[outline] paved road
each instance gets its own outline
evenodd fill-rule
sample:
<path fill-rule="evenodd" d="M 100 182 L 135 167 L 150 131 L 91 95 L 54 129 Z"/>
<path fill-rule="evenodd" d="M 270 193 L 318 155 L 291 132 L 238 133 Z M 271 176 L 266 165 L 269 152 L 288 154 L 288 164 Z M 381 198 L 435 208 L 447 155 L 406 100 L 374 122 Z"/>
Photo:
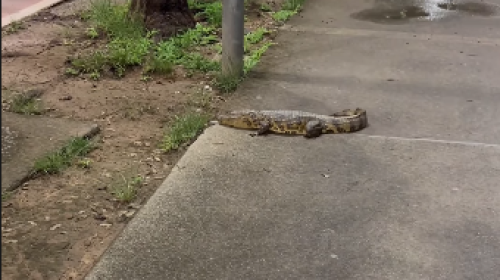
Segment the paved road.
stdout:
<path fill-rule="evenodd" d="M 277 36 L 279 45 L 268 53 L 264 62 L 239 90 L 242 101 L 231 105 L 236 108 L 299 109 L 325 113 L 356 106 L 367 109 L 371 126 L 360 134 L 325 136 L 315 140 L 274 136 L 255 138 L 244 132 L 217 126 L 209 129 L 189 150 L 169 177 L 88 276 L 87 280 L 108 279 L 364 279 L 396 280 L 449 279 L 499 280 L 500 273 L 500 119 L 496 117 L 500 101 L 500 48 L 499 17 L 492 8 L 477 4 L 452 6 L 448 14 L 432 8 L 433 2 L 420 2 L 431 19 L 397 19 L 399 14 L 418 15 L 423 11 L 412 7 L 410 1 L 357 0 L 347 1 L 315 0 L 307 3 L 303 14 L 290 21 L 291 27 Z"/>
<path fill-rule="evenodd" d="M 2 27 L 3 27 L 15 21 L 22 19 L 39 11 L 43 9 L 51 6 L 64 0 L 2 0 Z"/>

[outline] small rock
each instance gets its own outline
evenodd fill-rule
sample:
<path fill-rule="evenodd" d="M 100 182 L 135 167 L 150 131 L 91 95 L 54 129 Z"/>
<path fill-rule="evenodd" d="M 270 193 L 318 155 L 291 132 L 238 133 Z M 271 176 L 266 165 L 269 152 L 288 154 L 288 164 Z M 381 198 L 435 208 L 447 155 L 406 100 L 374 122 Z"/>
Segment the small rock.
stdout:
<path fill-rule="evenodd" d="M 136 146 L 140 146 L 139 147 L 143 145 L 144 144 L 140 141 L 135 141 L 132 143 Z"/>
<path fill-rule="evenodd" d="M 65 213 L 64 215 L 65 219 L 66 219 L 70 220 L 74 218 L 74 215 L 71 213 Z"/>
<path fill-rule="evenodd" d="M 7 233 L 13 231 L 13 229 L 11 228 L 6 228 L 2 227 L 2 233 Z"/>
<path fill-rule="evenodd" d="M 62 101 L 67 101 L 72 100 L 73 97 L 69 95 L 65 96 L 62 97 L 58 99 Z"/>
<path fill-rule="evenodd" d="M 53 231 L 61 227 L 63 225 L 59 224 L 56 224 L 51 227 L 50 228 L 51 231 Z"/>
<path fill-rule="evenodd" d="M 137 203 L 130 203 L 128 206 L 129 209 L 140 209 L 141 207 L 141 205 Z"/>
<path fill-rule="evenodd" d="M 36 226 L 38 224 L 36 222 L 32 221 L 28 221 L 29 224 L 33 226 Z"/>
<path fill-rule="evenodd" d="M 94 215 L 94 219 L 99 221 L 103 221 L 107 219 L 107 217 L 100 213 L 95 213 Z"/>
<path fill-rule="evenodd" d="M 321 175 L 325 178 L 329 178 L 331 176 L 327 174 L 323 174 Z"/>
<path fill-rule="evenodd" d="M 113 225 L 109 223 L 102 223 L 100 224 L 98 225 L 100 226 L 105 227 L 108 228 L 109 228 Z"/>
<path fill-rule="evenodd" d="M 84 244 L 84 246 L 88 247 L 92 245 L 92 244 L 91 240 L 87 239 L 88 240 L 85 240 L 83 244 Z"/>
<path fill-rule="evenodd" d="M 130 218 L 134 216 L 136 212 L 136 210 L 128 210 L 130 211 L 125 211 L 124 216 L 128 218 Z"/>
<path fill-rule="evenodd" d="M 2 240 L 3 243 L 8 244 L 13 244 L 18 243 L 18 240 L 13 239 L 11 240 Z"/>

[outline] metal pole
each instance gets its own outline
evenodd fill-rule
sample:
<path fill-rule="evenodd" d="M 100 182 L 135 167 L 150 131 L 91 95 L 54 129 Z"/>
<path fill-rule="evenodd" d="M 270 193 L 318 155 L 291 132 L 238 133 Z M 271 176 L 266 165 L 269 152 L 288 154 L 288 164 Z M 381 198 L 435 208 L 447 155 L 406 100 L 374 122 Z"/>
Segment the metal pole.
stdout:
<path fill-rule="evenodd" d="M 222 75 L 225 77 L 234 77 L 239 78 L 243 75 L 244 57 L 244 0 L 223 0 L 222 36 Z"/>

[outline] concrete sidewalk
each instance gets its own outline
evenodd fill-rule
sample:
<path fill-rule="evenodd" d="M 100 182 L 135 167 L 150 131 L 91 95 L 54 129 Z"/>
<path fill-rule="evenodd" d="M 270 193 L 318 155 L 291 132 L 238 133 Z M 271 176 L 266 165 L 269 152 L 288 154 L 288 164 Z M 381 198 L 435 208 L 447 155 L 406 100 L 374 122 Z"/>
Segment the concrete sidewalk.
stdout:
<path fill-rule="evenodd" d="M 217 126 L 208 129 L 189 150 L 161 187 L 132 221 L 88 276 L 88 280 L 107 279 L 361 279 L 394 280 L 451 279 L 498 280 L 500 276 L 500 121 L 497 116 L 500 102 L 500 51 L 500 31 L 491 27 L 500 25 L 498 14 L 490 13 L 451 12 L 438 21 L 416 20 L 374 23 L 376 16 L 405 1 L 364 0 L 342 1 L 316 0 L 307 2 L 304 13 L 290 22 L 290 27 L 278 36 L 279 45 L 271 50 L 257 70 L 240 89 L 241 103 L 231 104 L 235 108 L 297 109 L 325 113 L 356 107 L 367 108 L 370 127 L 355 135 L 326 135 L 314 140 L 282 136 L 249 137 L 247 132 Z"/>

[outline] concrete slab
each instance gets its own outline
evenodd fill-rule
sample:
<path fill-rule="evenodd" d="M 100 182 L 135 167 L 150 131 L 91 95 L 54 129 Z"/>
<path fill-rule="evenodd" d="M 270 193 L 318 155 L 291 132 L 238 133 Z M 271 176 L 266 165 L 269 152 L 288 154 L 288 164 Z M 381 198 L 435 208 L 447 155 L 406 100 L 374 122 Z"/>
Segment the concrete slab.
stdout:
<path fill-rule="evenodd" d="M 466 145 L 373 138 L 361 135 L 327 136 L 308 142 L 301 138 L 273 136 L 259 138 L 251 137 L 245 132 L 216 126 L 210 129 L 196 141 L 154 196 L 133 220 L 91 273 L 86 280 L 110 279 L 346 279 L 420 280 L 425 279 L 500 279 L 500 187 L 500 147 L 471 147 Z"/>
<path fill-rule="evenodd" d="M 97 124 L 73 121 L 67 119 L 51 118 L 36 116 L 24 116 L 7 112 L 3 112 L 1 117 L 2 123 L 2 191 L 10 191 L 16 188 L 26 180 L 32 173 L 34 162 L 41 157 L 59 148 L 73 137 L 83 137 L 95 134 L 98 130 Z"/>
<path fill-rule="evenodd" d="M 500 143 L 500 120 L 497 116 L 500 100 L 500 81 L 497 77 L 500 70 L 499 46 L 490 44 L 478 44 L 474 41 L 467 41 L 453 35 L 442 37 L 436 36 L 430 40 L 426 37 L 381 31 L 345 30 L 336 34 L 317 28 L 307 28 L 300 26 L 301 31 L 283 31 L 278 36 L 279 45 L 271 49 L 238 93 L 242 98 L 231 107 L 263 109 L 296 109 L 324 113 L 360 106 L 368 111 L 369 121 L 374 125 L 363 132 L 379 135 L 406 137 L 421 137 L 450 140 Z"/>

